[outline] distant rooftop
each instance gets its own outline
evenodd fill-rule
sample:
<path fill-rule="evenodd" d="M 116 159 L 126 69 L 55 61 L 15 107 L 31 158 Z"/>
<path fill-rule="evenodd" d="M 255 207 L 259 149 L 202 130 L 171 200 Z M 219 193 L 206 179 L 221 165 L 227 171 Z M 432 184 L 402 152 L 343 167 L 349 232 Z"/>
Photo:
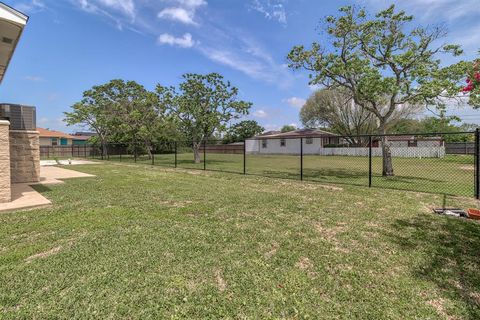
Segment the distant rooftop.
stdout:
<path fill-rule="evenodd" d="M 77 136 L 88 136 L 90 137 L 98 135 L 94 132 L 76 132 L 72 135 Z"/>
<path fill-rule="evenodd" d="M 279 131 L 270 131 L 256 136 L 255 138 L 292 138 L 313 137 L 320 137 L 333 136 L 337 136 L 337 135 L 323 130 L 317 129 L 300 129 L 292 131 L 283 133 Z"/>
<path fill-rule="evenodd" d="M 66 133 L 59 131 L 46 129 L 38 127 L 37 128 L 36 130 L 39 132 L 39 136 L 42 137 L 64 138 L 71 139 L 76 138 Z"/>

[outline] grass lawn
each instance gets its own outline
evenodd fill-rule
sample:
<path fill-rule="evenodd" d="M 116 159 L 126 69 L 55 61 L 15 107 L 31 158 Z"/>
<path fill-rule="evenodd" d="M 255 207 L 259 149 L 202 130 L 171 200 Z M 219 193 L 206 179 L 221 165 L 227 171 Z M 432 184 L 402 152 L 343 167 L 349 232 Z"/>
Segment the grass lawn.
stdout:
<path fill-rule="evenodd" d="M 396 176 L 388 178 L 382 177 L 382 157 L 373 157 L 372 162 L 372 169 L 373 173 L 372 186 L 377 187 L 438 193 L 443 193 L 451 195 L 474 196 L 474 159 L 472 155 L 450 155 L 443 158 L 394 158 L 393 163 Z M 368 186 L 368 178 L 369 166 L 368 157 L 330 156 L 306 155 L 304 159 L 304 180 L 317 181 L 328 183 L 347 184 Z M 254 155 L 248 154 L 246 162 L 246 170 L 248 174 L 282 178 L 300 179 L 300 157 L 289 155 Z M 212 170 L 243 173 L 243 155 L 206 153 L 206 170 Z M 201 154 L 202 162 L 196 165 L 193 161 L 193 154 L 186 152 L 177 154 L 177 163 L 178 167 L 193 169 L 203 169 L 203 153 Z M 173 154 L 160 154 L 155 156 L 155 165 L 173 167 L 175 162 Z M 152 162 L 145 156 L 141 156 L 137 162 L 146 164 Z M 125 162 L 133 162 L 133 157 L 123 156 L 121 160 Z M 111 160 L 120 161 L 120 156 L 110 156 Z"/>
<path fill-rule="evenodd" d="M 480 319 L 480 223 L 435 215 L 430 212 L 431 207 L 447 204 L 464 207 L 478 205 L 474 199 L 374 188 L 367 188 L 344 185 L 340 188 L 314 183 L 221 173 L 104 162 L 100 165 L 74 166 L 77 170 L 97 175 L 97 177 L 70 180 L 64 185 L 36 187 L 55 204 L 52 208 L 22 212 L 0 214 L 0 317 L 4 319 L 59 318 L 131 318 L 148 319 L 173 318 L 271 318 L 454 319 Z"/>

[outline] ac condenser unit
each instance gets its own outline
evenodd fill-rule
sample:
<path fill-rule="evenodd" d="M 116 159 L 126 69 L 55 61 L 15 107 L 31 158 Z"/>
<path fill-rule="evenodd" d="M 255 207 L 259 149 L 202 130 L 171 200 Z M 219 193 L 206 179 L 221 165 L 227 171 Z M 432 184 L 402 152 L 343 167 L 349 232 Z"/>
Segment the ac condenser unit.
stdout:
<path fill-rule="evenodd" d="M 0 104 L 0 119 L 4 119 L 9 120 L 10 124 L 10 130 L 36 130 L 36 108 L 32 106 L 28 106 L 13 104 Z"/>

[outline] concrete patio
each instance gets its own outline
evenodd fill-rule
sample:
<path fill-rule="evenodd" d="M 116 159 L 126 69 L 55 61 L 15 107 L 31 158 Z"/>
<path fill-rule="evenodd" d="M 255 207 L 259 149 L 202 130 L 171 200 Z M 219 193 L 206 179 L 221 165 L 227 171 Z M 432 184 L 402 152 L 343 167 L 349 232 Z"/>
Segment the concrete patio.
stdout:
<path fill-rule="evenodd" d="M 40 182 L 36 183 L 22 183 L 12 184 L 11 188 L 12 192 L 12 202 L 0 203 L 0 212 L 14 211 L 38 208 L 49 206 L 51 205 L 51 201 L 32 188 L 31 185 L 37 185 L 62 184 L 64 179 L 88 177 L 95 177 L 92 175 L 76 171 L 52 166 L 41 166 L 40 171 Z"/>

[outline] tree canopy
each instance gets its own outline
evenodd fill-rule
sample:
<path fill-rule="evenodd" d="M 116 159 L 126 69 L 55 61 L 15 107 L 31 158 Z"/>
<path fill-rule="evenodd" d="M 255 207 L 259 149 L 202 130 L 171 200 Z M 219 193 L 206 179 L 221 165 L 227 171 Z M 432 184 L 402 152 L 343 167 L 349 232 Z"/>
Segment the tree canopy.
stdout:
<path fill-rule="evenodd" d="M 228 130 L 226 134 L 224 139 L 224 143 L 229 143 L 240 142 L 259 134 L 266 130 L 261 126 L 254 120 L 245 120 L 231 126 Z"/>
<path fill-rule="evenodd" d="M 172 117 L 179 127 L 180 131 L 184 133 L 188 140 L 192 142 L 192 146 L 194 153 L 194 159 L 196 163 L 200 162 L 199 149 L 202 144 L 217 131 L 224 131 L 228 122 L 239 118 L 244 115 L 247 115 L 252 104 L 238 99 L 238 89 L 225 80 L 220 74 L 214 73 L 204 75 L 188 73 L 182 76 L 183 80 L 178 89 L 174 87 L 167 87 L 157 84 L 156 91 L 161 105 L 165 106 L 167 114 Z"/>
<path fill-rule="evenodd" d="M 330 16 L 326 18 L 324 28 L 326 35 L 320 42 L 314 42 L 308 50 L 303 45 L 295 46 L 288 55 L 289 66 L 294 69 L 304 69 L 310 73 L 310 84 L 322 85 L 326 88 L 340 88 L 349 91 L 355 104 L 373 114 L 378 121 L 378 132 L 382 134 L 386 133 L 388 121 L 395 111 L 405 106 L 418 104 L 441 107 L 443 96 L 457 96 L 459 91 L 458 80 L 464 77 L 464 66 L 460 64 L 442 69 L 439 54 L 459 55 L 463 52 L 458 45 L 446 44 L 437 45 L 446 34 L 445 30 L 440 26 L 429 28 L 410 25 L 414 18 L 403 11 L 397 11 L 393 5 L 385 10 L 379 12 L 373 17 L 369 16 L 365 10 L 350 6 L 339 8 L 339 16 Z M 394 174 L 388 142 L 386 138 L 382 139 L 383 162 L 383 175 L 390 176 Z"/>
<path fill-rule="evenodd" d="M 285 125 L 283 126 L 282 127 L 280 131 L 282 132 L 282 133 L 294 131 L 296 130 L 296 126 L 292 125 Z"/>

